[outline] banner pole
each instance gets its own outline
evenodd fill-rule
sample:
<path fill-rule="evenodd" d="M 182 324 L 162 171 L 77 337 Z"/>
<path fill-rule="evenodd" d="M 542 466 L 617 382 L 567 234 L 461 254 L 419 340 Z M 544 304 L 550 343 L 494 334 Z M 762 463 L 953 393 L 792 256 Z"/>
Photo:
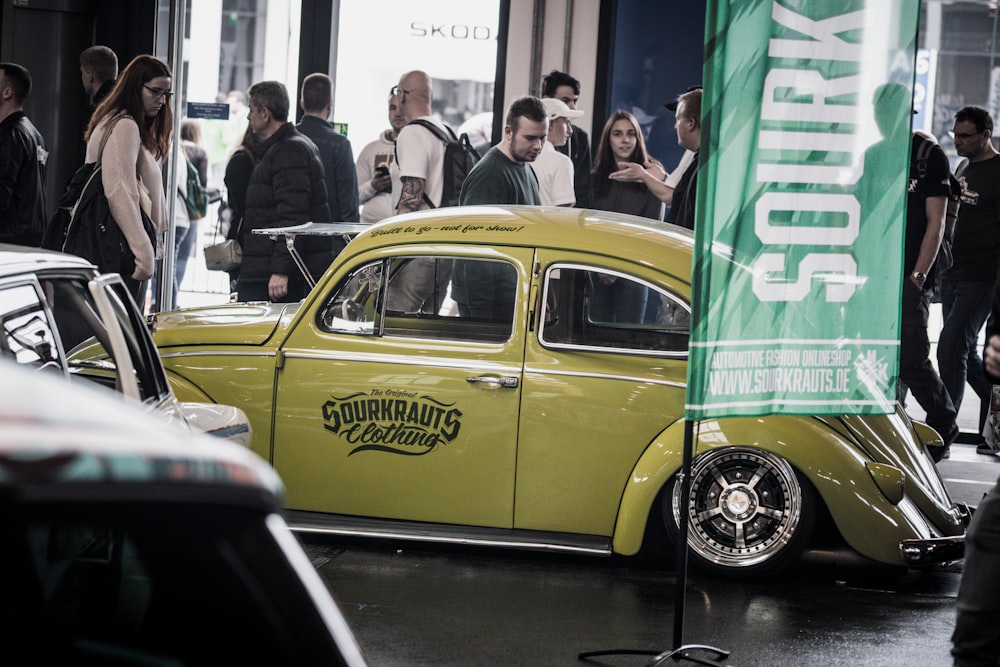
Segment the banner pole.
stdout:
<path fill-rule="evenodd" d="M 694 445 L 694 421 L 685 418 L 682 451 L 682 467 L 678 473 L 676 483 L 680 485 L 680 511 L 676 549 L 676 564 L 674 627 L 673 646 L 672 650 L 662 652 L 654 650 L 632 649 L 616 649 L 582 652 L 577 655 L 580 660 L 613 655 L 645 655 L 654 656 L 646 667 L 657 667 L 672 662 L 688 661 L 711 667 L 725 667 L 724 661 L 729 657 L 729 652 L 712 646 L 697 644 L 684 645 L 683 641 L 688 569 L 688 544 L 691 473 Z M 707 656 L 694 655 L 692 651 L 703 651 Z"/>
<path fill-rule="evenodd" d="M 688 554 L 689 514 L 688 508 L 690 503 L 691 471 L 693 452 L 693 420 L 685 419 L 684 425 L 682 466 L 678 481 L 681 489 L 680 497 L 681 501 L 679 524 L 679 535 L 676 547 L 676 579 L 673 648 L 678 649 L 682 647 L 686 606 L 686 594 L 688 571 Z"/>

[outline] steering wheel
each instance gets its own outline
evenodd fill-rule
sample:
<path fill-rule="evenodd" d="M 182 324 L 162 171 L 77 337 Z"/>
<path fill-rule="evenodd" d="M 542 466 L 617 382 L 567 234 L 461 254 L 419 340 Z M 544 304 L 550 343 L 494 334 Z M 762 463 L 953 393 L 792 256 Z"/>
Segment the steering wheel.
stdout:
<path fill-rule="evenodd" d="M 342 302 L 341 310 L 343 319 L 350 321 L 361 322 L 366 321 L 364 310 L 357 302 L 349 298 Z"/>

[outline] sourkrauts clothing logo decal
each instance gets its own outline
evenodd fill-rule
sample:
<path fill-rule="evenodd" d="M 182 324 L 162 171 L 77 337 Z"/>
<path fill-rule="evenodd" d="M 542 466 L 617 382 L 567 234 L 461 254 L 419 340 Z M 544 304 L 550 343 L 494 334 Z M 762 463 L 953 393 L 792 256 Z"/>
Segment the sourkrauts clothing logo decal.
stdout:
<path fill-rule="evenodd" d="M 373 390 L 340 397 L 334 395 L 322 405 L 324 428 L 354 446 L 347 456 L 364 451 L 375 451 L 414 456 L 424 455 L 434 450 L 438 445 L 452 442 L 460 433 L 462 412 L 452 403 L 443 403 L 429 396 L 397 390 Z"/>

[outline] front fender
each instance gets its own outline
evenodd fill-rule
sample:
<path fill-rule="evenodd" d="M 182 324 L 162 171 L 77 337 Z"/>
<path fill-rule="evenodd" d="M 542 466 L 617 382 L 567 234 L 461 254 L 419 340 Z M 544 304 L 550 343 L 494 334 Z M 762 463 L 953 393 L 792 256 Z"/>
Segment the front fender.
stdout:
<path fill-rule="evenodd" d="M 215 402 L 210 396 L 199 387 L 174 371 L 169 368 L 165 368 L 167 379 L 170 386 L 173 392 L 179 401 L 186 402 L 211 403 Z"/>
<path fill-rule="evenodd" d="M 754 418 L 734 418 L 703 421 L 695 425 L 695 456 L 714 448 L 742 445 L 764 449 L 784 458 L 815 487 L 846 542 L 862 555 L 880 562 L 902 564 L 899 548 L 900 540 L 932 537 L 932 532 L 926 520 L 912 502 L 905 498 L 894 505 L 879 488 L 867 466 L 868 460 L 858 448 L 815 418 L 790 416 L 770 416 Z M 684 422 L 676 422 L 663 431 L 638 461 L 624 492 L 613 539 L 613 551 L 627 555 L 636 554 L 641 547 L 647 519 L 661 490 L 682 465 Z"/>

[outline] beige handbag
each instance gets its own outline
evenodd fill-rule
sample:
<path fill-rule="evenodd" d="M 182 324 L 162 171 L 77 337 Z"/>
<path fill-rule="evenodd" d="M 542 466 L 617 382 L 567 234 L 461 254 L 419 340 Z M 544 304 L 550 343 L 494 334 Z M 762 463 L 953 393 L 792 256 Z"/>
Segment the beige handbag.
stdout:
<path fill-rule="evenodd" d="M 204 246 L 204 256 L 207 269 L 228 272 L 240 267 L 242 258 L 242 249 L 237 239 L 229 239 L 211 244 Z M 216 239 L 220 234 L 221 230 L 221 219 L 215 230 Z M 241 216 L 236 234 L 238 239 L 243 220 Z"/>
<path fill-rule="evenodd" d="M 208 245 L 204 247 L 204 254 L 207 270 L 230 271 L 240 266 L 242 258 L 242 250 L 239 242 L 234 239 L 230 239 L 221 242 Z"/>

